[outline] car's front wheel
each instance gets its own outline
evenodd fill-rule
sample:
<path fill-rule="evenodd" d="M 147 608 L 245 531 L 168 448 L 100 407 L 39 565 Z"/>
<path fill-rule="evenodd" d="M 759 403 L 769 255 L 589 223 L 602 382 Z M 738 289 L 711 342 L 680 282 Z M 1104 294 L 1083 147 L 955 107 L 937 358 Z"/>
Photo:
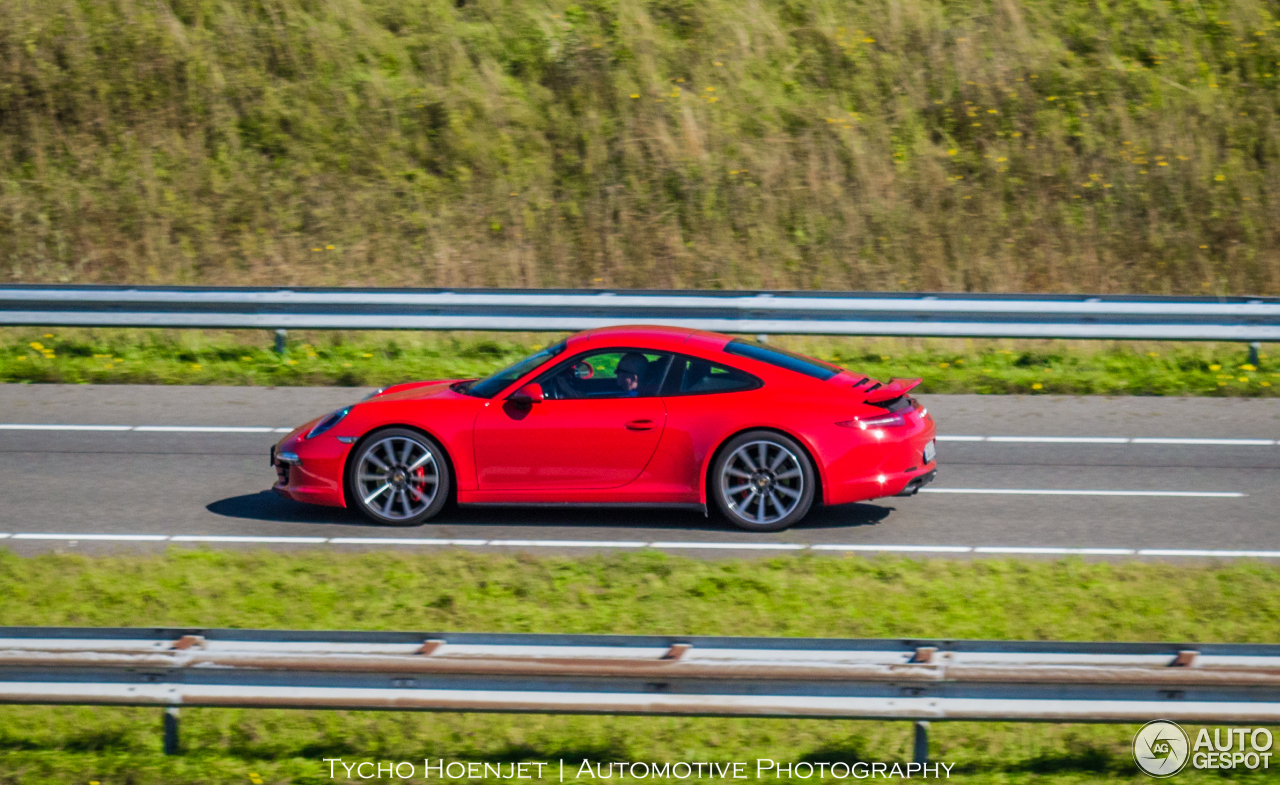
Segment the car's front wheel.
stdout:
<path fill-rule="evenodd" d="M 451 475 L 443 450 L 435 441 L 411 429 L 390 428 L 375 432 L 360 442 L 355 455 L 348 465 L 347 487 L 349 502 L 375 523 L 397 525 L 415 525 L 435 516 L 446 504 L 450 490 Z"/>
<path fill-rule="evenodd" d="M 804 450 L 792 439 L 772 431 L 753 431 L 736 436 L 724 446 L 712 468 L 712 491 L 720 510 L 738 527 L 751 531 L 780 531 L 801 520 L 808 512 L 813 502 L 816 484 L 812 464 Z"/>

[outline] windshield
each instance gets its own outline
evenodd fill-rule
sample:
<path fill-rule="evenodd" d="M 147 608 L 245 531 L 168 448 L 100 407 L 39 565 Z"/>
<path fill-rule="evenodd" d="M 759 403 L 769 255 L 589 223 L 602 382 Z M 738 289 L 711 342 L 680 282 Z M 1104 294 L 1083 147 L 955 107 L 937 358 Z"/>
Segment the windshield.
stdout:
<path fill-rule="evenodd" d="M 810 376 L 824 381 L 840 373 L 843 369 L 839 367 L 813 358 L 742 339 L 733 339 L 722 349 L 728 353 L 746 357 Z"/>
<path fill-rule="evenodd" d="M 488 399 L 493 397 L 518 379 L 541 365 L 550 358 L 558 355 L 564 351 L 566 346 L 564 341 L 536 353 L 484 379 L 469 386 L 465 391 L 469 395 Z"/>

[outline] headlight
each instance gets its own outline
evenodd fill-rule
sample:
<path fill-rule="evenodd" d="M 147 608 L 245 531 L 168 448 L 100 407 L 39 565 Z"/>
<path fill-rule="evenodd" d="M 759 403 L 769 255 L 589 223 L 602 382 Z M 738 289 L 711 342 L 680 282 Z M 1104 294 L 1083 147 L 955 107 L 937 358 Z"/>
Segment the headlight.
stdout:
<path fill-rule="evenodd" d="M 352 407 L 348 406 L 333 412 L 322 419 L 307 435 L 307 440 L 320 435 L 330 430 L 340 422 L 350 411 Z"/>

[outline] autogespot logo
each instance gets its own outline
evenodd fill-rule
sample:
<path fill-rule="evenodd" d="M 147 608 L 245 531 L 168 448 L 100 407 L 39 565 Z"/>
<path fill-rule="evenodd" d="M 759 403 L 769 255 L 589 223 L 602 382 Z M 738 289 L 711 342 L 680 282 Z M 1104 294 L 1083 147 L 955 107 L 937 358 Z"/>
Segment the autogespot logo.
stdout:
<path fill-rule="evenodd" d="M 1143 725 L 1133 739 L 1133 754 L 1136 765 L 1145 773 L 1156 778 L 1170 777 L 1181 771 L 1188 763 L 1190 743 L 1188 736 L 1178 724 L 1170 721 L 1156 720 Z"/>

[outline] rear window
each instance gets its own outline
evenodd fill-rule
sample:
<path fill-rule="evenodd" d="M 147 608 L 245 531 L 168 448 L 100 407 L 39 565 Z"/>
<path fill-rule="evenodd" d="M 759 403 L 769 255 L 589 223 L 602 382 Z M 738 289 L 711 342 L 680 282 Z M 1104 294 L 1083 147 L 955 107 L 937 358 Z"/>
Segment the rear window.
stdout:
<path fill-rule="evenodd" d="M 725 352 L 766 363 L 825 381 L 842 372 L 842 368 L 816 359 L 743 339 L 733 339 L 724 348 Z"/>
<path fill-rule="evenodd" d="M 679 356 L 667 375 L 662 392 L 663 396 L 734 392 L 755 389 L 762 385 L 760 381 L 751 375 L 733 368 L 698 358 Z"/>

